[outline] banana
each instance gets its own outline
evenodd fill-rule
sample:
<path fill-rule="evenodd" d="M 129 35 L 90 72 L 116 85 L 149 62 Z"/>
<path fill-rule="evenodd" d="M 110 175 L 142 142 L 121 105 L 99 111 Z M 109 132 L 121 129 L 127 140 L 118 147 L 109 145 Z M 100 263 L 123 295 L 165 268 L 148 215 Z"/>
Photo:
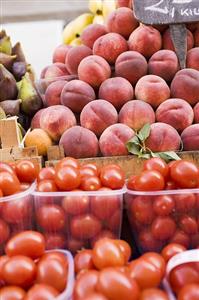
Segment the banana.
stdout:
<path fill-rule="evenodd" d="M 94 14 L 101 14 L 103 9 L 103 0 L 89 0 L 89 10 Z"/>
<path fill-rule="evenodd" d="M 73 46 L 77 46 L 82 45 L 82 42 L 80 37 L 78 37 L 74 39 L 73 38 L 72 43 L 71 41 L 69 45 Z"/>
<path fill-rule="evenodd" d="M 93 22 L 94 15 L 90 13 L 84 13 L 66 25 L 63 32 L 63 40 L 64 44 L 69 44 L 76 38 L 80 36 L 85 27 L 86 27 Z"/>
<path fill-rule="evenodd" d="M 95 16 L 93 20 L 93 24 L 99 24 L 104 25 L 105 21 L 103 15 L 98 14 L 96 15 Z"/>
<path fill-rule="evenodd" d="M 116 10 L 116 1 L 114 0 L 104 0 L 103 3 L 103 15 L 105 20 L 106 20 L 110 13 Z"/>

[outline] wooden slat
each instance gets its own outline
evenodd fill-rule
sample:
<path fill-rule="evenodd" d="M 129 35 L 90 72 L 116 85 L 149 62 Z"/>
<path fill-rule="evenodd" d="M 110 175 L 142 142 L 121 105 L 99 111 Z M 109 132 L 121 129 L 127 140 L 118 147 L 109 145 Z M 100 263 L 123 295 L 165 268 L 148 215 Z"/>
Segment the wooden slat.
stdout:
<path fill-rule="evenodd" d="M 17 123 L 17 118 L 12 118 L 8 119 L 4 119 L 0 120 L 0 132 L 1 148 L 6 148 L 18 146 L 20 145 L 20 140 L 18 128 Z"/>
<path fill-rule="evenodd" d="M 48 148 L 47 152 L 47 156 L 49 161 L 54 160 L 62 160 L 60 159 L 64 158 L 64 150 L 63 146 L 52 146 Z"/>

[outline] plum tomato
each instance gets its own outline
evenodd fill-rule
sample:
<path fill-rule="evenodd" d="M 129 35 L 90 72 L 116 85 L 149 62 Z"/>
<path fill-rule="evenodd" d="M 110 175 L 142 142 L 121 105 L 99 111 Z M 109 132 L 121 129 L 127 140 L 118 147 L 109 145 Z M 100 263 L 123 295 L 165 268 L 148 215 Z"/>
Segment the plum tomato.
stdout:
<path fill-rule="evenodd" d="M 16 163 L 16 173 L 18 177 L 21 182 L 27 182 L 32 183 L 37 177 L 39 172 L 39 168 L 32 162 L 28 160 L 21 160 Z"/>
<path fill-rule="evenodd" d="M 2 162 L 0 162 L 0 173 L 3 172 L 8 172 L 12 174 L 16 175 L 16 174 L 13 168 L 9 164 Z"/>
<path fill-rule="evenodd" d="M 131 175 L 128 180 L 127 183 L 127 188 L 131 190 L 135 190 L 135 182 L 137 175 Z"/>
<path fill-rule="evenodd" d="M 45 180 L 40 181 L 37 186 L 37 191 L 40 192 L 54 192 L 58 191 L 58 189 L 54 181 L 54 180 L 45 179 Z"/>
<path fill-rule="evenodd" d="M 87 248 L 87 242 L 86 242 L 82 240 L 74 239 L 71 235 L 71 238 L 70 236 L 66 243 L 67 247 L 65 248 L 68 249 L 74 254 L 76 254 L 76 251 L 77 253 L 80 249 Z"/>
<path fill-rule="evenodd" d="M 0 289 L 0 299 L 3 300 L 11 300 L 13 299 L 17 300 L 21 300 L 25 299 L 26 293 L 22 288 L 15 286 L 7 286 Z"/>
<path fill-rule="evenodd" d="M 187 249 L 189 248 L 190 244 L 190 239 L 189 235 L 187 235 L 184 231 L 177 229 L 175 233 L 171 239 L 170 238 L 169 243 L 176 243 L 182 245 Z"/>
<path fill-rule="evenodd" d="M 118 234 L 119 231 L 122 223 L 122 209 L 118 209 L 112 216 L 109 220 L 105 222 L 107 224 L 105 224 L 107 228 L 116 234 Z"/>
<path fill-rule="evenodd" d="M 183 193 L 179 194 L 176 194 L 173 196 L 175 201 L 175 209 L 177 213 L 183 213 L 190 212 L 193 208 L 194 210 L 196 202 L 196 198 L 195 194 L 191 193 Z"/>
<path fill-rule="evenodd" d="M 52 260 L 57 260 L 63 265 L 66 270 L 68 270 L 68 260 L 64 253 L 60 252 L 56 250 L 50 252 L 48 252 L 43 255 L 40 260 L 40 261 L 44 259 L 48 259 L 49 260 L 54 259 Z"/>
<path fill-rule="evenodd" d="M 85 299 L 85 297 L 92 293 L 96 292 L 96 287 L 98 280 L 99 276 L 99 272 L 95 270 L 88 270 L 88 271 L 84 273 L 76 280 L 74 288 L 74 293 L 73 295 L 75 300 Z"/>
<path fill-rule="evenodd" d="M 153 170 L 157 171 L 162 174 L 163 177 L 166 178 L 168 177 L 169 171 L 169 167 L 166 162 L 163 159 L 156 157 L 150 159 L 145 161 L 143 166 L 143 170 L 149 170 L 149 171 Z"/>
<path fill-rule="evenodd" d="M 83 299 L 85 300 L 108 300 L 104 295 L 97 293 L 92 293 L 90 294 Z"/>
<path fill-rule="evenodd" d="M 123 273 L 120 271 L 114 268 L 106 268 L 100 272 L 99 277 L 96 288 L 96 290 L 104 295 L 109 299 L 115 300 L 119 300 L 123 299 L 128 300 L 138 300 L 140 295 L 140 289 L 136 281 L 131 278 L 128 274 Z"/>
<path fill-rule="evenodd" d="M 174 256 L 177 254 L 181 253 L 187 250 L 183 245 L 178 244 L 174 243 L 169 243 L 171 244 L 166 245 L 162 250 L 161 254 L 163 257 L 166 263 Z"/>
<path fill-rule="evenodd" d="M 179 221 L 179 226 L 183 231 L 189 235 L 192 235 L 197 233 L 198 231 L 198 226 L 197 222 L 195 218 L 188 215 L 184 215 L 183 217 L 182 215 Z"/>
<path fill-rule="evenodd" d="M 30 183 L 20 183 L 20 188 L 21 192 L 28 190 L 30 187 Z"/>
<path fill-rule="evenodd" d="M 165 186 L 165 182 L 164 178 L 161 173 L 157 172 L 159 171 L 150 170 L 146 170 L 141 173 L 141 175 L 138 175 L 135 179 L 135 184 L 134 182 L 135 190 L 142 191 L 152 191 L 163 190 Z"/>
<path fill-rule="evenodd" d="M 124 252 L 119 245 L 114 242 L 114 240 L 107 238 L 103 238 L 105 239 L 98 240 L 95 244 L 93 250 L 93 262 L 95 267 L 100 270 L 109 267 L 119 267 L 124 266 L 126 262 L 126 258 Z"/>
<path fill-rule="evenodd" d="M 99 177 L 91 175 L 86 176 L 86 175 L 81 178 L 81 183 L 80 188 L 85 191 L 96 191 L 100 189 L 101 187 L 101 183 Z"/>
<path fill-rule="evenodd" d="M 78 160 L 74 158 L 70 157 L 66 157 L 64 158 L 56 164 L 55 169 L 61 168 L 67 166 L 73 167 L 74 168 L 79 169 L 80 166 Z"/>
<path fill-rule="evenodd" d="M 108 165 L 101 168 L 100 177 L 101 182 L 104 187 L 107 187 L 113 189 L 111 190 L 120 189 L 124 186 L 125 180 L 125 174 L 124 172 L 119 166 L 115 165 Z"/>
<path fill-rule="evenodd" d="M 140 296 L 139 300 L 169 300 L 168 295 L 163 291 L 159 289 L 155 288 L 150 288 L 152 289 L 146 289 L 142 291 Z"/>
<path fill-rule="evenodd" d="M 172 197 L 173 196 L 167 195 L 159 195 L 161 196 L 156 196 L 153 202 L 153 208 L 155 213 L 160 216 L 167 216 L 171 214 L 175 209 L 175 202 Z"/>
<path fill-rule="evenodd" d="M 52 167 L 44 167 L 46 168 L 42 168 L 39 173 L 37 179 L 38 182 L 45 180 L 54 180 L 55 174 L 55 169 Z"/>
<path fill-rule="evenodd" d="M 172 237 L 174 234 L 176 230 L 176 224 L 174 220 L 172 218 L 168 217 L 157 217 L 153 222 L 151 228 L 152 233 L 155 239 L 162 240 L 164 241 Z"/>
<path fill-rule="evenodd" d="M 0 188 L 3 194 L 3 196 L 7 196 L 20 192 L 21 188 L 20 189 L 20 184 L 19 180 L 16 175 L 6 171 L 4 171 L 0 173 L 1 174 L 0 179 Z"/>
<path fill-rule="evenodd" d="M 8 239 L 10 235 L 10 229 L 6 222 L 4 220 L 0 219 L 0 245 L 6 242 Z"/>
<path fill-rule="evenodd" d="M 162 276 L 162 279 L 165 275 L 166 268 L 166 264 L 164 259 L 160 254 L 153 252 L 149 252 L 142 255 L 142 259 L 144 259 L 151 263 L 161 272 Z"/>
<path fill-rule="evenodd" d="M 59 293 L 56 289 L 51 286 L 44 284 L 35 284 L 29 289 L 26 295 L 25 300 L 37 300 L 41 299 L 43 300 L 56 299 L 56 298 L 59 294 Z"/>
<path fill-rule="evenodd" d="M 74 167 L 70 166 L 63 166 L 65 167 L 56 168 L 55 178 L 55 182 L 58 188 L 62 191 L 68 191 L 73 190 L 79 187 L 81 180 L 80 173 L 78 169 Z"/>
<path fill-rule="evenodd" d="M 86 166 L 82 166 L 81 168 L 80 166 L 79 172 L 80 170 L 80 175 L 81 177 L 88 176 L 97 176 L 98 178 L 98 175 L 97 175 L 95 170 L 91 168 Z"/>
<path fill-rule="evenodd" d="M 127 242 L 123 240 L 115 239 L 114 242 L 120 249 L 124 255 L 125 259 L 125 263 L 127 264 L 131 257 L 132 253 L 131 247 L 130 246 Z"/>
<path fill-rule="evenodd" d="M 154 237 L 149 229 L 145 229 L 141 231 L 140 230 L 138 237 L 139 242 L 140 246 L 143 251 L 154 251 L 159 252 L 163 245 L 163 242 L 154 238 Z"/>
<path fill-rule="evenodd" d="M 88 212 L 89 210 L 90 201 L 88 196 L 82 194 L 78 196 L 78 195 L 72 194 L 76 192 L 81 192 L 81 190 L 73 190 L 70 194 L 69 196 L 65 196 L 62 201 L 62 206 L 66 213 L 72 215 L 78 215 L 83 214 Z"/>
<path fill-rule="evenodd" d="M 177 186 L 175 182 L 171 181 L 167 181 L 165 186 L 165 190 L 173 190 L 177 189 Z"/>
<path fill-rule="evenodd" d="M 66 247 L 66 236 L 65 238 L 64 234 L 58 233 L 45 233 L 44 236 L 45 238 L 46 250 L 59 249 L 65 249 Z"/>
<path fill-rule="evenodd" d="M 98 167 L 95 163 L 87 163 L 82 166 L 84 167 L 90 168 L 95 171 L 95 175 L 98 176 L 100 172 L 99 168 Z"/>
<path fill-rule="evenodd" d="M 78 273 L 83 270 L 88 270 L 95 269 L 92 259 L 92 250 L 86 249 L 82 249 L 84 250 L 79 251 L 76 255 L 74 259 L 75 269 L 75 273 Z"/>
<path fill-rule="evenodd" d="M 0 284 L 3 280 L 3 272 L 2 269 L 3 271 L 3 266 L 9 259 L 10 258 L 6 255 L 2 255 L 1 257 L 0 255 Z"/>
<path fill-rule="evenodd" d="M 116 239 L 116 236 L 112 231 L 104 229 L 105 230 L 100 231 L 99 234 L 98 234 L 93 238 L 92 238 L 90 242 L 91 242 L 92 249 L 94 247 L 95 243 L 99 240 L 103 238 Z"/>
<path fill-rule="evenodd" d="M 28 196 L 16 200 L 8 201 L 4 203 L 3 202 L 2 213 L 2 217 L 7 223 L 14 224 L 26 224 L 26 220 L 28 220 L 29 223 L 31 223 L 32 217 L 32 205 L 30 201 L 28 201 L 32 199 Z"/>
<path fill-rule="evenodd" d="M 42 234 L 36 231 L 24 231 L 22 232 L 17 234 L 10 239 L 7 244 L 5 250 L 6 254 L 11 257 L 11 256 L 22 255 L 27 256 L 33 259 L 36 259 L 40 257 L 44 254 L 45 250 L 45 240 Z"/>
<path fill-rule="evenodd" d="M 0 198 L 3 197 L 3 193 L 1 189 L 0 190 Z"/>
<path fill-rule="evenodd" d="M 198 300 L 199 298 L 199 284 L 188 284 L 184 286 L 180 291 L 178 296 L 178 300 Z"/>
<path fill-rule="evenodd" d="M 179 160 L 178 162 L 171 166 L 170 173 L 171 179 L 175 182 L 176 182 L 179 187 L 184 188 L 195 188 L 198 186 L 199 180 L 199 170 L 197 166 L 192 162 L 184 160 Z"/>
<path fill-rule="evenodd" d="M 148 196 L 138 196 L 133 199 L 129 210 L 135 220 L 136 220 L 143 224 L 151 224 L 154 218 L 154 213 L 151 198 Z"/>

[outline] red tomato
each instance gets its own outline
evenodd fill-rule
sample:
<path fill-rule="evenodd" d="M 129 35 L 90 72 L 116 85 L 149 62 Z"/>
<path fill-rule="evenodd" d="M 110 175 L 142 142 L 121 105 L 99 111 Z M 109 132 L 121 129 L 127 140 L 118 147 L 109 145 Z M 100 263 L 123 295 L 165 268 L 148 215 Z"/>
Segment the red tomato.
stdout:
<path fill-rule="evenodd" d="M 195 218 L 187 215 L 186 217 L 186 215 L 181 217 L 179 222 L 179 226 L 183 231 L 189 235 L 189 234 L 192 235 L 197 233 L 198 231 L 198 226 L 197 222 Z"/>
<path fill-rule="evenodd" d="M 177 186 L 175 182 L 171 181 L 167 181 L 165 186 L 165 190 L 173 190 L 177 189 Z"/>
<path fill-rule="evenodd" d="M 161 253 L 161 254 L 166 262 L 168 262 L 171 258 L 177 254 L 181 253 L 187 250 L 184 246 L 179 244 L 171 243 L 164 247 Z"/>
<path fill-rule="evenodd" d="M 117 234 L 118 234 L 119 231 L 122 223 L 122 208 L 115 211 L 115 212 L 110 219 L 106 221 L 106 225 L 108 229 L 109 229 Z"/>
<path fill-rule="evenodd" d="M 150 230 L 146 229 L 143 229 L 139 234 L 138 238 L 141 249 L 145 252 L 148 251 L 154 251 L 159 252 L 163 245 L 163 242 L 159 240 L 155 239 Z"/>
<path fill-rule="evenodd" d="M 3 193 L 1 189 L 0 190 L 0 197 L 3 197 Z"/>
<path fill-rule="evenodd" d="M 119 166 L 115 165 L 108 165 L 101 168 L 100 177 L 101 182 L 104 187 L 106 187 L 110 188 L 114 190 L 116 189 L 120 189 L 124 186 L 125 180 L 125 176 L 124 172 Z"/>
<path fill-rule="evenodd" d="M 96 191 L 100 189 L 101 187 L 101 183 L 99 177 L 91 175 L 90 176 L 86 176 L 82 177 L 81 182 L 80 188 L 85 191 Z"/>
<path fill-rule="evenodd" d="M 152 202 L 150 198 L 151 197 L 145 196 L 137 196 L 139 197 L 135 197 L 132 201 L 130 209 L 130 213 L 131 213 L 134 219 L 143 224 L 151 224 L 154 218 L 154 214 L 153 209 Z"/>
<path fill-rule="evenodd" d="M 121 250 L 121 247 L 115 243 L 113 239 L 103 238 L 105 239 L 98 240 L 95 244 L 93 250 L 93 262 L 96 268 L 100 270 L 109 267 L 117 267 L 124 266 L 126 261 L 126 254 L 124 254 L 124 250 Z"/>
<path fill-rule="evenodd" d="M 149 171 L 153 170 L 157 171 L 162 174 L 162 176 L 166 178 L 168 175 L 169 171 L 169 167 L 164 160 L 160 159 L 162 158 L 155 157 L 145 161 L 143 166 L 143 170 L 149 170 Z"/>
<path fill-rule="evenodd" d="M 76 239 L 88 239 L 93 237 L 98 234 L 101 231 L 102 225 L 101 223 L 95 216 L 88 214 L 84 215 L 78 216 L 72 218 L 70 225 L 70 229 L 72 236 Z"/>
<path fill-rule="evenodd" d="M 20 181 L 25 182 L 32 182 L 37 178 L 39 170 L 38 169 L 34 163 L 28 160 L 21 160 L 16 163 L 16 173 Z"/>
<path fill-rule="evenodd" d="M 10 235 L 10 231 L 9 227 L 6 222 L 1 219 L 0 220 L 0 245 L 6 242 L 8 239 Z"/>
<path fill-rule="evenodd" d="M 3 280 L 9 285 L 15 285 L 24 288 L 30 287 L 35 278 L 36 274 L 36 266 L 33 260 L 25 256 L 19 255 L 9 258 L 9 260 L 3 264 L 2 271 L 3 276 Z"/>
<path fill-rule="evenodd" d="M 96 287 L 98 280 L 99 276 L 99 272 L 95 270 L 88 270 L 88 271 L 84 273 L 76 280 L 74 288 L 74 292 L 73 296 L 74 300 L 86 299 L 85 298 L 85 297 L 92 293 L 96 292 Z"/>
<path fill-rule="evenodd" d="M 135 190 L 142 191 L 152 191 L 163 190 L 165 186 L 165 182 L 164 178 L 161 173 L 160 173 L 157 171 L 150 170 L 152 171 L 147 170 L 140 173 L 142 174 L 136 177 L 134 185 L 135 185 Z"/>
<path fill-rule="evenodd" d="M 95 171 L 95 175 L 98 176 L 100 172 L 98 166 L 94 163 L 86 163 L 88 164 L 84 164 L 83 167 L 87 167 L 90 168 Z"/>
<path fill-rule="evenodd" d="M 199 233 L 193 235 L 191 235 L 190 240 L 190 242 L 191 248 L 195 249 L 196 248 L 199 246 Z"/>
<path fill-rule="evenodd" d="M 169 242 L 172 243 L 176 243 L 182 245 L 187 249 L 189 248 L 190 243 L 190 239 L 189 235 L 185 234 L 182 230 L 177 229 L 175 233 L 172 238 L 171 238 Z"/>
<path fill-rule="evenodd" d="M 129 177 L 127 184 L 127 188 L 131 190 L 135 190 L 135 181 L 137 176 L 135 175 L 133 175 Z"/>
<path fill-rule="evenodd" d="M 163 291 L 159 289 L 155 288 L 150 288 L 152 289 L 146 289 L 142 291 L 140 296 L 139 300 L 169 300 L 168 295 Z"/>
<path fill-rule="evenodd" d="M 91 168 L 86 166 L 82 166 L 79 171 L 80 171 L 80 173 L 81 177 L 88 176 L 97 176 L 98 178 L 98 173 L 97 175 L 95 170 Z"/>
<path fill-rule="evenodd" d="M 2 269 L 3 271 L 3 266 L 9 259 L 9 257 L 5 255 L 1 255 L 3 256 L 0 256 L 0 286 L 1 288 L 1 283 L 3 280 L 3 274 Z"/>
<path fill-rule="evenodd" d="M 180 291 L 178 296 L 178 300 L 198 300 L 199 298 L 199 284 L 188 284 L 184 286 Z"/>
<path fill-rule="evenodd" d="M 165 275 L 166 269 L 166 264 L 163 257 L 159 254 L 154 252 L 149 252 L 142 255 L 142 259 L 144 259 L 149 262 L 153 264 L 160 272 L 162 276 L 162 279 Z"/>
<path fill-rule="evenodd" d="M 75 190 L 71 192 L 70 196 L 67 196 L 63 198 L 62 202 L 62 206 L 66 212 L 67 214 L 76 215 L 87 213 L 89 210 L 90 203 L 89 198 L 86 194 L 85 196 L 80 190 Z M 81 195 L 77 196 L 78 195 L 73 195 L 73 193 L 78 192 L 80 191 L 81 193 Z"/>
<path fill-rule="evenodd" d="M 9 172 L 4 171 L 0 173 L 1 174 L 0 179 L 0 188 L 3 194 L 3 196 L 7 196 L 20 192 L 20 183 L 17 177 L 13 172 L 13 174 Z"/>
<path fill-rule="evenodd" d="M 55 168 L 57 169 L 60 168 L 67 166 L 73 167 L 77 169 L 80 167 L 78 160 L 71 157 L 67 157 L 63 158 L 61 161 L 60 160 L 57 164 Z"/>
<path fill-rule="evenodd" d="M 84 250 L 79 251 L 76 255 L 74 259 L 75 268 L 75 272 L 78 273 L 83 270 L 86 270 L 95 269 L 92 259 L 92 250 L 88 250 L 84 249 Z"/>
<path fill-rule="evenodd" d="M 65 191 L 69 191 L 78 188 L 80 184 L 81 179 L 79 170 L 78 169 L 71 166 L 63 166 L 65 167 L 56 168 L 55 181 L 56 184 L 60 190 Z"/>
<path fill-rule="evenodd" d="M 54 181 L 52 180 L 43 180 L 39 182 L 37 186 L 37 191 L 40 192 L 54 192 L 58 191 L 58 189 Z"/>
<path fill-rule="evenodd" d="M 54 180 L 55 174 L 55 169 L 52 167 L 44 167 L 46 168 L 42 168 L 39 173 L 37 179 L 38 182 L 45 180 Z"/>
<path fill-rule="evenodd" d="M 54 288 L 48 285 L 44 284 L 36 284 L 30 288 L 26 295 L 25 300 L 37 300 L 41 299 L 43 300 L 56 299 L 56 298 L 59 294 L 59 292 Z"/>
<path fill-rule="evenodd" d="M 176 212 L 180 213 L 184 213 L 188 212 L 193 209 L 195 208 L 196 200 L 196 198 L 194 194 L 190 193 L 186 194 L 185 193 L 181 194 L 178 194 L 174 195 L 175 204 L 176 210 Z"/>
<path fill-rule="evenodd" d="M 67 239 L 67 246 L 66 248 L 70 250 L 73 254 L 76 254 L 76 252 L 84 248 L 87 248 L 87 243 L 81 240 L 77 240 L 72 237 L 69 237 L 68 241 Z"/>
<path fill-rule="evenodd" d="M 184 188 L 195 188 L 198 186 L 199 182 L 199 170 L 197 166 L 193 163 L 185 160 L 179 160 L 178 162 L 171 166 L 170 175 L 172 180 L 177 183 L 179 187 Z"/>
<path fill-rule="evenodd" d="M 174 234 L 176 230 L 176 225 L 173 219 L 169 217 L 158 217 L 153 221 L 152 225 L 151 230 L 154 237 L 155 238 L 159 240 L 163 240 L 163 241 L 168 239 L 172 237 Z"/>
<path fill-rule="evenodd" d="M 93 239 L 92 237 L 91 244 L 92 248 L 94 247 L 95 243 L 99 240 L 103 238 L 116 239 L 116 236 L 112 231 L 108 230 L 105 229 L 105 230 L 100 231 L 99 235 L 98 233 Z"/>
<path fill-rule="evenodd" d="M 44 205 L 39 208 L 38 209 L 36 213 L 38 223 L 44 230 L 52 232 L 52 233 L 56 231 L 62 230 L 66 224 L 65 212 L 64 211 L 59 205 L 54 205 L 48 204 L 50 205 Z"/>
<path fill-rule="evenodd" d="M 104 295 L 97 293 L 92 293 L 90 294 L 83 299 L 85 300 L 108 300 Z"/>
<path fill-rule="evenodd" d="M 45 241 L 43 236 L 41 233 L 34 231 L 24 231 L 20 233 L 19 233 L 13 237 L 9 240 L 6 246 L 5 251 L 8 256 L 12 256 L 21 255 L 27 256 L 33 259 L 36 259 L 40 257 L 44 254 L 45 250 Z"/>
<path fill-rule="evenodd" d="M 16 175 L 16 174 L 13 168 L 9 164 L 2 162 L 0 162 L 0 172 L 8 172 L 12 174 Z"/>
<path fill-rule="evenodd" d="M 20 185 L 20 189 L 22 192 L 28 190 L 30 187 L 30 183 L 21 183 Z"/>
<path fill-rule="evenodd" d="M 130 245 L 125 241 L 123 240 L 114 240 L 114 242 L 120 249 L 124 255 L 125 259 L 125 261 L 127 264 L 130 259 L 132 254 L 132 252 Z"/>
<path fill-rule="evenodd" d="M 136 281 L 131 279 L 128 275 L 114 268 L 106 268 L 100 272 L 99 277 L 96 288 L 98 292 L 102 293 L 104 295 L 109 299 L 115 300 L 119 300 L 123 299 L 128 300 L 138 300 L 140 295 L 140 290 L 138 285 Z"/>
<path fill-rule="evenodd" d="M 171 196 L 169 195 L 161 195 L 156 197 L 155 198 L 153 204 L 153 208 L 155 213 L 160 216 L 167 216 L 171 214 L 174 211 L 175 207 L 175 202 Z"/>
<path fill-rule="evenodd" d="M 9 201 L 3 203 L 2 212 L 2 216 L 5 221 L 12 224 L 17 224 L 21 223 L 23 224 L 27 223 L 24 221 L 29 220 L 29 224 L 30 223 L 32 218 L 32 205 L 30 201 L 28 201 L 32 199 L 28 197 L 26 197 L 15 200 Z"/>
<path fill-rule="evenodd" d="M 8 287 L 4 287 L 0 289 L 0 299 L 3 300 L 13 300 L 13 299 L 17 300 L 21 300 L 25 299 L 26 293 L 22 288 L 15 286 L 6 286 Z"/>
<path fill-rule="evenodd" d="M 63 234 L 55 233 L 49 234 L 51 233 L 45 233 L 44 236 L 45 238 L 46 250 L 57 249 L 65 249 L 66 247 L 66 238 Z"/>

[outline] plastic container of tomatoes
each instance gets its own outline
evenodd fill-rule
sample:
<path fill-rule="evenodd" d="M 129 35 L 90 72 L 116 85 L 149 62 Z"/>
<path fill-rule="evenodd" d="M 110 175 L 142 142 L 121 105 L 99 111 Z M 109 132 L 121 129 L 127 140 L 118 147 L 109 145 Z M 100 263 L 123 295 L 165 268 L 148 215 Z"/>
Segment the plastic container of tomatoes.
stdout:
<path fill-rule="evenodd" d="M 160 252 L 164 246 L 170 243 L 177 243 L 183 245 L 187 249 L 192 249 L 199 246 L 199 224 L 198 220 L 199 208 L 199 189 L 187 189 L 169 190 L 153 192 L 147 192 L 128 190 L 125 196 L 125 201 L 129 220 L 132 232 L 137 243 L 138 248 L 142 254 L 147 251 L 153 251 Z"/>
<path fill-rule="evenodd" d="M 32 184 L 28 190 L 9 196 L 4 197 L 0 197 L 0 254 L 4 253 L 4 248 L 5 244 L 10 237 L 17 233 L 22 231 L 27 230 L 33 229 L 34 225 L 33 224 L 33 209 L 34 209 L 32 192 L 33 192 L 35 188 L 35 184 Z"/>
<path fill-rule="evenodd" d="M 125 192 L 125 188 L 120 190 L 109 190 L 90 192 L 83 191 L 57 192 L 48 193 L 34 192 L 35 221 L 37 230 L 43 233 L 46 239 L 47 249 L 52 249 L 56 248 L 69 250 L 73 253 L 83 248 L 91 248 L 94 244 L 96 240 L 102 237 L 120 238 L 123 209 L 123 196 Z"/>

